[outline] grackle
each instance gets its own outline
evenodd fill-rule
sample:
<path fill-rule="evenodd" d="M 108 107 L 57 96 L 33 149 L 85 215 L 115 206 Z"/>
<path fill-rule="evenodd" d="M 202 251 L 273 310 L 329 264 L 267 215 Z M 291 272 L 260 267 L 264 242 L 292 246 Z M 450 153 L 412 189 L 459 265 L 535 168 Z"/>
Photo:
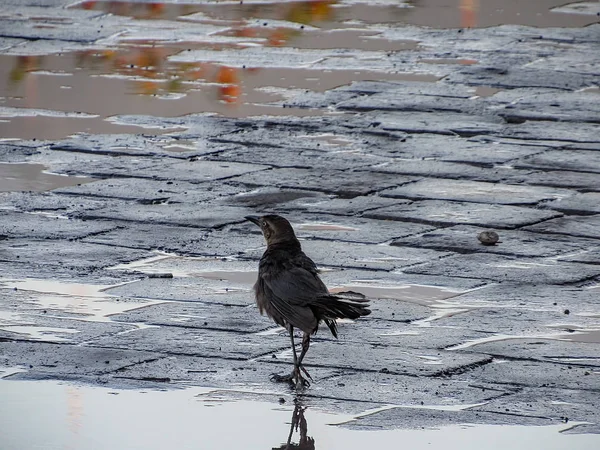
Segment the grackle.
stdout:
<path fill-rule="evenodd" d="M 293 353 L 294 368 L 291 374 L 287 375 L 272 374 L 272 381 L 290 382 L 298 388 L 308 387 L 310 383 L 304 378 L 303 374 L 312 379 L 301 363 L 309 348 L 311 335 L 316 333 L 320 322 L 324 322 L 337 339 L 336 319 L 348 318 L 353 319 L 370 314 L 368 302 L 362 295 L 350 292 L 332 295 L 319 277 L 316 265 L 303 251 L 291 225 L 285 218 L 277 215 L 266 215 L 261 217 L 251 216 L 244 217 L 260 227 L 267 243 L 267 248 L 260 260 L 258 279 L 254 286 L 256 302 L 261 314 L 265 313 L 278 324 L 286 328 L 290 335 Z M 294 327 L 304 332 L 301 353 L 297 355 L 294 340 Z"/>

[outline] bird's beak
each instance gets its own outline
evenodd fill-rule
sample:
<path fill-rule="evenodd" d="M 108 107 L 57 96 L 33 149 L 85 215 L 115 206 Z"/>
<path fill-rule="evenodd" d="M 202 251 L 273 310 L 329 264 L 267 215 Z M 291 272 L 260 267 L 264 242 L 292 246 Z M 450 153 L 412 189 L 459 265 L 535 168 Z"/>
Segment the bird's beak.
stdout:
<path fill-rule="evenodd" d="M 245 216 L 245 219 L 249 221 L 250 221 L 258 226 L 260 226 L 260 217 L 256 216 Z"/>

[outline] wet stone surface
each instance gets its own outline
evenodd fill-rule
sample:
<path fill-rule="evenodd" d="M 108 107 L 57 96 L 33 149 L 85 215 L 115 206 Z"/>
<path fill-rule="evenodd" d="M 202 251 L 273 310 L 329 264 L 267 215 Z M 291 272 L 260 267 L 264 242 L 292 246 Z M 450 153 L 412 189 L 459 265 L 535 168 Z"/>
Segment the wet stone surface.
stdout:
<path fill-rule="evenodd" d="M 600 155 L 598 70 L 600 26 L 593 1 L 564 6 L 560 1 L 529 2 L 523 10 L 479 1 L 450 6 L 440 1 L 393 5 L 389 2 L 142 2 L 69 2 L 61 0 L 9 1 L 0 6 L 0 385 L 26 382 L 41 388 L 51 380 L 112 389 L 110 398 L 122 398 L 143 388 L 146 396 L 192 392 L 195 411 L 242 402 L 286 414 L 286 434 L 295 397 L 309 406 L 308 412 L 340 413 L 322 420 L 323 429 L 394 431 L 440 428 L 444 434 L 463 424 L 497 425 L 510 437 L 510 426 L 548 425 L 552 436 L 547 442 L 569 448 L 597 448 L 600 419 L 600 195 Z M 314 381 L 304 392 L 269 381 L 270 374 L 290 372 L 293 358 L 287 331 L 258 313 L 252 289 L 265 243 L 258 229 L 243 216 L 277 212 L 290 219 L 306 253 L 316 261 L 331 292 L 356 291 L 371 299 L 371 316 L 339 323 L 338 341 L 322 325 L 304 362 Z M 482 245 L 476 236 L 494 230 L 501 240 L 494 245 Z M 67 417 L 76 417 L 81 403 L 70 395 Z M 346 449 L 376 445 L 355 440 Z M 319 436 L 318 447 L 338 448 Z M 127 429 L 127 436 L 146 436 L 146 432 Z M 269 441 L 247 448 L 274 448 Z M 484 447 L 457 443 L 461 450 Z M 247 417 L 268 417 L 254 409 Z M 479 442 L 489 443 L 492 427 Z M 159 413 L 159 402 L 146 409 Z M 220 443 L 206 448 L 234 448 Z"/>

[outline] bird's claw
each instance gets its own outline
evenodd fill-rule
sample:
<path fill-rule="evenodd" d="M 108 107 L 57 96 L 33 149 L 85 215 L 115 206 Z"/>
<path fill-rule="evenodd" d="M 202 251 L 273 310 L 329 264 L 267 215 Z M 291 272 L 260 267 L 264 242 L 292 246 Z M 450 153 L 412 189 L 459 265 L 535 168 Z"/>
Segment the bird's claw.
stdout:
<path fill-rule="evenodd" d="M 310 382 L 301 375 L 300 370 L 294 369 L 291 374 L 286 375 L 282 375 L 274 373 L 269 377 L 272 382 L 279 382 L 277 383 L 285 382 L 289 383 L 297 389 L 302 389 L 310 387 Z M 306 374 L 309 379 L 312 380 L 312 378 L 305 369 L 301 366 L 302 371 Z"/>

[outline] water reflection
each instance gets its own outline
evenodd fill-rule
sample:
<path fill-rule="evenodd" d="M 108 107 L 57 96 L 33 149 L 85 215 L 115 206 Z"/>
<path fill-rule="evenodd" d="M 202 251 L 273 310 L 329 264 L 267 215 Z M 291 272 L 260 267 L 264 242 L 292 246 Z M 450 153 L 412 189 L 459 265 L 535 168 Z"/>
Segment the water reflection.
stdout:
<path fill-rule="evenodd" d="M 441 28 L 489 27 L 505 24 L 512 24 L 539 27 L 582 27 L 599 21 L 594 14 L 578 14 L 568 9 L 552 10 L 568 3 L 563 0 L 542 0 L 530 1 L 508 0 L 489 0 L 485 2 L 478 0 L 402 0 L 385 2 L 322 0 L 311 1 L 209 2 L 198 4 L 166 3 L 157 2 L 147 3 L 120 1 L 86 1 L 75 6 L 90 10 L 96 10 L 143 20 L 153 19 L 172 20 L 192 20 L 202 23 L 222 23 L 226 21 L 243 29 L 245 23 L 252 19 L 286 21 L 291 23 L 316 26 L 322 29 L 351 28 L 361 24 L 402 24 Z M 274 42 L 278 42 L 282 30 L 270 28 Z"/>
<path fill-rule="evenodd" d="M 299 399 L 294 399 L 295 407 L 293 411 L 288 437 L 286 443 L 278 447 L 275 447 L 271 450 L 289 450 L 293 449 L 304 450 L 315 450 L 315 439 L 307 435 L 308 431 L 308 425 L 304 413 L 306 409 L 301 403 Z M 292 442 L 295 433 L 299 433 L 298 444 Z"/>

